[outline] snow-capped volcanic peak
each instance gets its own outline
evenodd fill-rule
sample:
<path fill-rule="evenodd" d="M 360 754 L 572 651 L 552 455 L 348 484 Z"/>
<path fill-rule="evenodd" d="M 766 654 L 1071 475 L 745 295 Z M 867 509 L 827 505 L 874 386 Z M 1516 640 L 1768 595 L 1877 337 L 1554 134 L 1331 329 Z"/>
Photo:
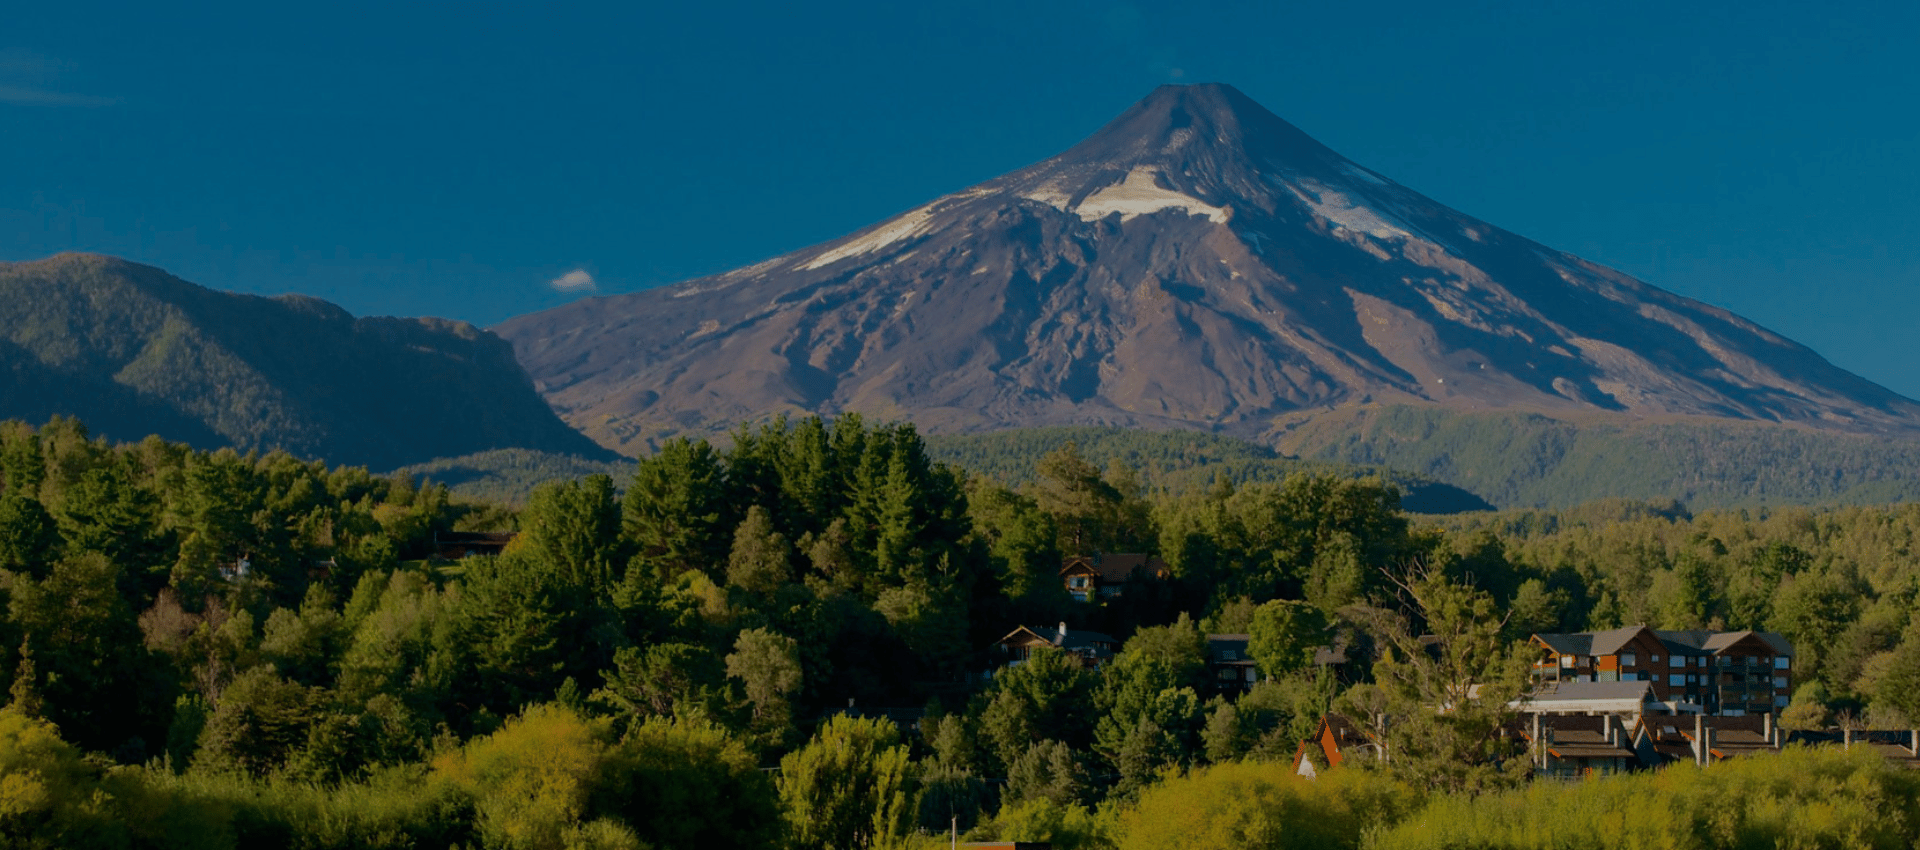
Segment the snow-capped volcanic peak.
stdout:
<path fill-rule="evenodd" d="M 1071 423 L 1180 425 L 1259 435 L 1280 413 L 1366 402 L 1405 401 L 1460 407 L 1728 417 L 1861 430 L 1911 430 L 1920 406 L 1830 365 L 1814 353 L 1727 312 L 1664 291 L 1478 221 L 1338 155 L 1228 85 L 1163 86 L 1083 141 L 1055 157 L 917 207 L 847 236 L 739 270 L 667 288 L 578 302 L 499 326 L 556 409 L 605 445 L 633 452 L 674 433 L 712 433 L 761 415 L 859 411 L 942 430 Z"/>

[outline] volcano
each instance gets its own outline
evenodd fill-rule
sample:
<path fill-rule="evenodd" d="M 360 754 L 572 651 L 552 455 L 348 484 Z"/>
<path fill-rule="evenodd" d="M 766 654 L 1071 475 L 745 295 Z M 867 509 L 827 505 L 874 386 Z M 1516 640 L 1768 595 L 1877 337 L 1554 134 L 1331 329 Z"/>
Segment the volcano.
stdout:
<path fill-rule="evenodd" d="M 1727 311 L 1674 294 L 1464 215 L 1339 155 L 1227 85 L 1163 86 L 1078 145 L 1048 160 L 927 203 L 851 235 L 734 271 L 657 289 L 578 301 L 495 327 L 561 416 L 605 446 L 632 454 L 675 434 L 706 435 L 770 414 L 842 414 L 910 419 L 933 433 L 1063 424 L 1196 428 L 1259 437 L 1290 416 L 1359 404 L 1400 404 L 1628 417 L 1699 417 L 1793 423 L 1854 432 L 1913 431 L 1920 405 L 1830 364 L 1812 351 Z"/>

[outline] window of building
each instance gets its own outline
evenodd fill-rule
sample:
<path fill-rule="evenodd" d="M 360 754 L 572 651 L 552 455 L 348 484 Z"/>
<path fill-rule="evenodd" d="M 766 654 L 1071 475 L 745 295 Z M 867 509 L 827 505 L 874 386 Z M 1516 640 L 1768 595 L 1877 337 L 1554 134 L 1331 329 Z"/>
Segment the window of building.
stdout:
<path fill-rule="evenodd" d="M 1777 676 L 1773 678 L 1773 686 L 1777 689 L 1784 689 L 1790 686 L 1786 677 L 1779 677 Z"/>
<path fill-rule="evenodd" d="M 1222 680 L 1229 681 L 1235 681 L 1239 679 L 1239 672 L 1231 668 L 1223 668 L 1217 671 L 1217 677 Z"/>
<path fill-rule="evenodd" d="M 1782 695 L 1776 695 L 1774 698 L 1774 706 L 1783 708 L 1789 705 L 1789 697 Z"/>
<path fill-rule="evenodd" d="M 1566 667 L 1571 667 L 1575 666 L 1575 656 L 1571 655 L 1563 655 L 1561 658 L 1561 666 Z"/>
<path fill-rule="evenodd" d="M 1637 662 L 1637 655 L 1633 653 L 1625 653 L 1620 656 L 1622 666 L 1634 666 Z"/>
<path fill-rule="evenodd" d="M 1650 656 L 1650 662 L 1654 664 L 1659 664 L 1661 660 L 1661 655 L 1655 654 Z"/>
<path fill-rule="evenodd" d="M 1237 660 L 1237 651 L 1230 649 L 1222 650 L 1223 660 L 1230 661 Z"/>
<path fill-rule="evenodd" d="M 1774 667 L 1778 670 L 1785 670 L 1789 669 L 1790 662 L 1790 658 L 1786 656 L 1776 656 L 1774 659 Z"/>
<path fill-rule="evenodd" d="M 1669 686 L 1681 686 L 1685 684 L 1687 677 L 1681 674 L 1669 674 L 1668 681 Z"/>

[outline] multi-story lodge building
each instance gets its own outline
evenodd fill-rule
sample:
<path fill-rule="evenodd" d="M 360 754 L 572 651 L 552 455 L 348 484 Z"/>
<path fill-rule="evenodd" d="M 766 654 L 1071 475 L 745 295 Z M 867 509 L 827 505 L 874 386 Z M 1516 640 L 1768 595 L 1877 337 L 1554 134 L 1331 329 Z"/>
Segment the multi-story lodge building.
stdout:
<path fill-rule="evenodd" d="M 1654 696 L 1673 711 L 1731 716 L 1778 713 L 1789 704 L 1793 680 L 1793 647 L 1780 634 L 1754 631 L 1654 630 L 1641 625 L 1603 631 L 1566 634 L 1535 634 L 1531 641 L 1542 653 L 1534 665 L 1534 675 L 1544 691 L 1562 682 L 1650 682 Z"/>

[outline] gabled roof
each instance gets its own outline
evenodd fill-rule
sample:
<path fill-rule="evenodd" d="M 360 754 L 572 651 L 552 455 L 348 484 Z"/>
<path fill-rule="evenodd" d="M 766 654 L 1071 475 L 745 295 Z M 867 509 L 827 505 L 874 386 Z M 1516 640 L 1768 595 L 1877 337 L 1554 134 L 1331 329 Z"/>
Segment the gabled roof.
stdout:
<path fill-rule="evenodd" d="M 1652 630 L 1639 625 L 1601 631 L 1578 633 L 1541 633 L 1533 635 L 1533 639 L 1558 654 L 1581 656 L 1605 656 L 1618 654 L 1639 633 L 1648 632 L 1655 636 L 1672 655 L 1687 656 L 1714 655 L 1753 635 L 1764 642 L 1778 655 L 1793 656 L 1792 644 L 1778 633 L 1753 631 L 1718 632 L 1707 630 Z"/>
<path fill-rule="evenodd" d="M 1592 655 L 1616 655 L 1635 638 L 1650 631 L 1643 626 L 1628 626 L 1620 628 L 1597 632 L 1593 634 L 1592 646 Z"/>
<path fill-rule="evenodd" d="M 1616 655 L 1636 637 L 1651 630 L 1643 626 L 1636 625 L 1601 631 L 1565 634 L 1536 634 L 1534 638 L 1560 654 L 1587 656 L 1601 656 Z"/>
<path fill-rule="evenodd" d="M 1059 573 L 1064 576 L 1072 572 L 1093 572 L 1103 584 L 1121 584 L 1128 580 L 1135 571 L 1145 568 L 1150 576 L 1164 573 L 1169 567 L 1158 558 L 1142 553 L 1097 553 L 1091 556 L 1077 556 L 1067 559 Z"/>
<path fill-rule="evenodd" d="M 1592 635 L 1588 633 L 1537 633 L 1532 638 L 1558 654 L 1582 656 L 1592 655 Z"/>
<path fill-rule="evenodd" d="M 1792 644 L 1783 636 L 1777 633 L 1746 630 L 1742 631 L 1720 632 L 1705 630 L 1684 630 L 1664 631 L 1655 632 L 1669 648 L 1679 654 L 1717 654 L 1750 637 L 1755 637 L 1767 644 L 1775 654 L 1793 657 Z"/>
<path fill-rule="evenodd" d="M 995 643 L 1004 644 L 1012 642 L 1024 635 L 1028 641 L 1039 641 L 1070 651 L 1083 651 L 1088 650 L 1105 652 L 1119 644 L 1116 638 L 1106 634 L 1087 630 L 1076 630 L 1052 627 L 1019 626 Z"/>

